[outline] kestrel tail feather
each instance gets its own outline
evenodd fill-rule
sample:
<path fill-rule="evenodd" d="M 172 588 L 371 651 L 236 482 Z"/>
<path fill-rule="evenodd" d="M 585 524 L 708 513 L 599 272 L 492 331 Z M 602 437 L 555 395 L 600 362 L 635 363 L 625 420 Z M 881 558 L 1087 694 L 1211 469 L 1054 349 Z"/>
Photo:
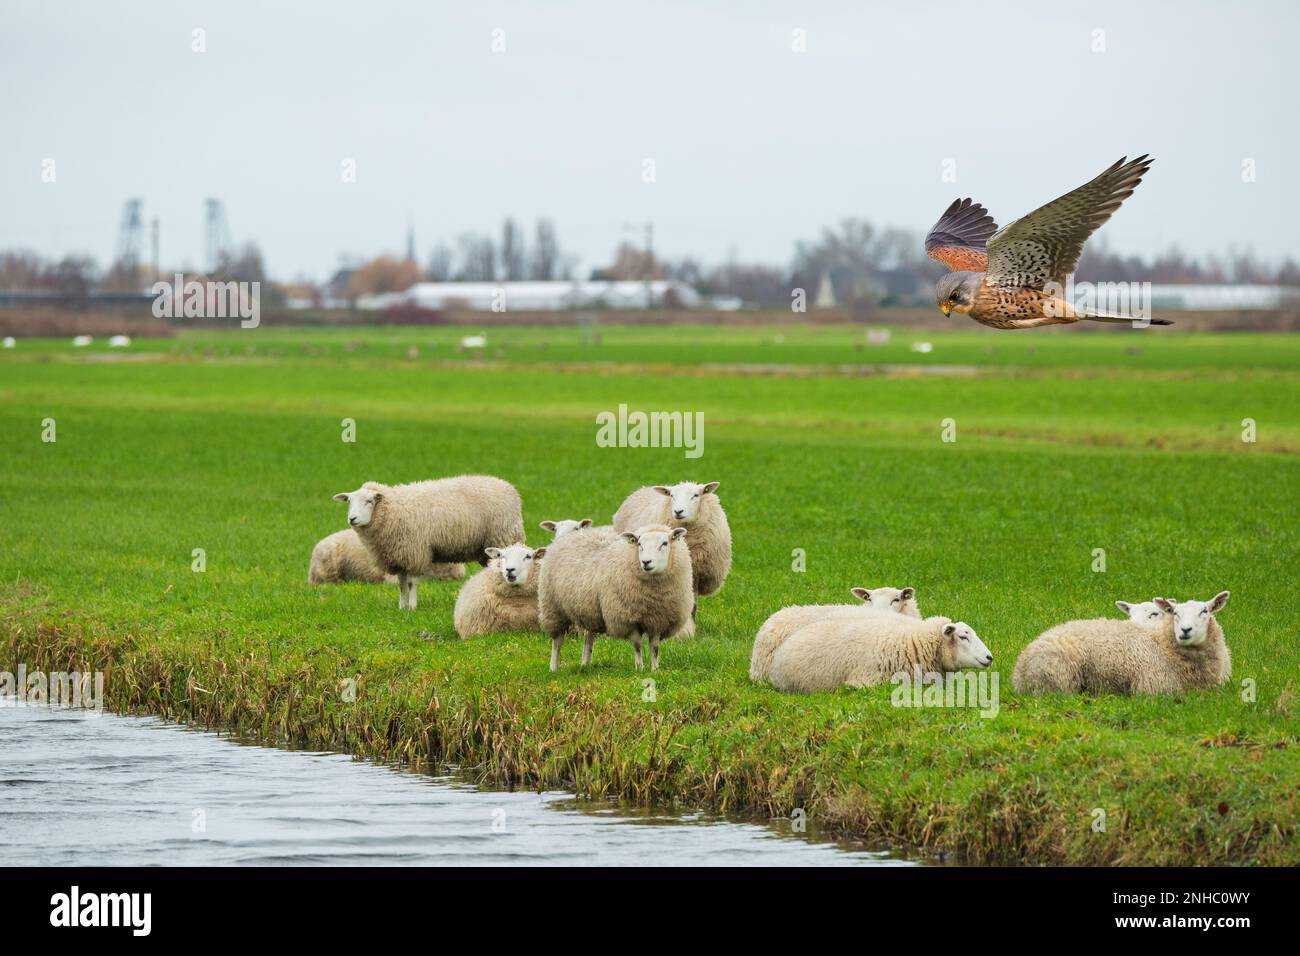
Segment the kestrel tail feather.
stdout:
<path fill-rule="evenodd" d="M 1077 319 L 1119 324 L 1129 324 L 1137 322 L 1144 322 L 1151 325 L 1167 326 L 1174 324 L 1171 320 L 1163 319 L 1144 319 L 1139 316 L 1124 316 L 1100 313 L 1094 314 L 1078 314 Z"/>

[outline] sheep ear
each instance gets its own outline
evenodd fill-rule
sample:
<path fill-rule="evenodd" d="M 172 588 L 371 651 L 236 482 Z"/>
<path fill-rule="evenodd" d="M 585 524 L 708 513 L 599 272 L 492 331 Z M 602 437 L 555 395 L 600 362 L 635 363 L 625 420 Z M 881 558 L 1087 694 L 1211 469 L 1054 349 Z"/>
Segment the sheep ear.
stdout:
<path fill-rule="evenodd" d="M 687 533 L 687 529 L 683 527 L 677 527 L 672 530 L 671 539 L 675 540 L 682 537 Z"/>
<path fill-rule="evenodd" d="M 634 544 L 638 542 L 637 535 L 633 532 L 628 531 L 622 533 L 621 537 L 626 541 Z"/>
<path fill-rule="evenodd" d="M 500 558 L 501 553 L 500 549 L 494 547 L 490 547 L 485 549 L 486 556 L 492 559 Z"/>
<path fill-rule="evenodd" d="M 851 594 L 865 602 L 870 602 L 870 593 L 868 589 L 860 587 L 851 588 Z"/>
<path fill-rule="evenodd" d="M 1126 614 L 1130 613 L 1131 607 L 1129 603 L 1118 599 L 1115 604 L 1119 610 Z"/>
<path fill-rule="evenodd" d="M 942 632 L 944 636 L 950 640 L 953 640 L 957 630 L 957 627 L 955 623 L 950 623 L 945 625 Z"/>
<path fill-rule="evenodd" d="M 1227 603 L 1230 596 L 1230 592 L 1226 590 L 1216 595 L 1212 600 L 1209 607 L 1210 613 L 1215 613 L 1223 608 Z"/>
<path fill-rule="evenodd" d="M 662 495 L 671 497 L 671 490 L 666 486 L 653 486 L 652 490 Z"/>
<path fill-rule="evenodd" d="M 339 493 L 333 496 L 334 500 L 342 502 L 346 502 L 350 500 L 350 493 Z"/>
<path fill-rule="evenodd" d="M 591 527 L 593 523 L 593 520 L 589 518 L 583 518 L 579 523 L 579 528 L 584 528 Z"/>
<path fill-rule="evenodd" d="M 556 522 L 549 520 L 547 520 L 540 523 L 539 527 L 545 530 L 554 532 L 556 529 Z"/>
<path fill-rule="evenodd" d="M 721 482 L 713 481 L 705 484 L 702 490 L 704 494 L 712 493 L 716 491 Z"/>
<path fill-rule="evenodd" d="M 547 547 L 543 547 L 534 550 L 533 555 L 534 560 L 539 560 L 544 557 L 547 551 Z"/>
<path fill-rule="evenodd" d="M 900 596 L 904 600 L 909 600 L 915 597 L 915 590 L 911 587 L 905 587 L 902 591 Z"/>
<path fill-rule="evenodd" d="M 1153 599 L 1154 603 L 1163 610 L 1168 613 L 1174 613 L 1174 606 L 1172 601 L 1168 599 L 1159 597 Z"/>

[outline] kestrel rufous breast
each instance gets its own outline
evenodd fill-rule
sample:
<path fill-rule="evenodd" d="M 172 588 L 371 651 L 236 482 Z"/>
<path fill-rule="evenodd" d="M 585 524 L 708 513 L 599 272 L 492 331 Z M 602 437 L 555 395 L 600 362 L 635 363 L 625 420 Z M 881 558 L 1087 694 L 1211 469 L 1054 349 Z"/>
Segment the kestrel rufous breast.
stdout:
<path fill-rule="evenodd" d="M 1126 163 L 1124 157 L 1091 181 L 998 230 L 985 208 L 969 199 L 955 200 L 924 239 L 927 254 L 953 270 L 936 284 L 936 302 L 945 315 L 955 311 L 993 328 L 1023 329 L 1088 320 L 1113 323 L 1169 325 L 1169 321 L 1094 311 L 1079 312 L 1063 295 L 1066 280 L 1076 267 L 1085 242 L 1132 193 L 1153 161 L 1145 155 Z"/>

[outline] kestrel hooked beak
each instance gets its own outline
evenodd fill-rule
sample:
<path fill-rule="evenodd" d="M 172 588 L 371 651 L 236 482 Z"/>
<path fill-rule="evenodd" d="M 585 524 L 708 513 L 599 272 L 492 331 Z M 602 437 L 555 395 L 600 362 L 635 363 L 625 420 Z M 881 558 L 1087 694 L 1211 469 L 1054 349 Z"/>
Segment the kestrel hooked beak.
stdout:
<path fill-rule="evenodd" d="M 1062 295 L 1068 277 L 1075 269 L 1086 241 L 1119 207 L 1141 181 L 1153 162 L 1145 155 L 1127 163 L 1123 158 L 1091 181 L 1000 229 L 984 207 L 968 198 L 954 201 L 924 239 L 927 255 L 953 270 L 936 284 L 936 303 L 946 317 L 956 311 L 993 328 L 1023 329 L 1088 320 L 1113 323 L 1171 325 L 1171 321 L 1097 311 L 1082 313 Z"/>

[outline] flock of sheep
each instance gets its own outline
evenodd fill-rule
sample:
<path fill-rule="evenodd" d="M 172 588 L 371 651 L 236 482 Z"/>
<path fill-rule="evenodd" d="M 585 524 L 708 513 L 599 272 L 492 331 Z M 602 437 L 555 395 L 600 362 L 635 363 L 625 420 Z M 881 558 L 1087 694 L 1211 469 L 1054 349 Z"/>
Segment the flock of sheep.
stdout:
<path fill-rule="evenodd" d="M 651 670 L 658 670 L 660 641 L 694 635 L 697 599 L 721 590 L 732 562 L 731 533 L 714 482 L 642 487 L 626 497 L 609 525 L 595 526 L 590 518 L 541 522 L 554 537 L 547 547 L 531 548 L 525 543 L 520 494 L 510 483 L 492 476 L 472 475 L 389 486 L 372 481 L 334 498 L 347 503 L 349 528 L 324 538 L 313 550 L 308 580 L 314 584 L 348 581 L 396 582 L 401 610 L 414 610 L 419 579 L 460 580 L 469 560 L 484 566 L 460 587 L 453 620 L 460 637 L 538 629 L 551 638 L 550 668 L 557 671 L 563 642 L 570 633 L 583 639 L 582 665 L 589 664 L 597 635 L 629 641 L 637 670 L 643 668 L 643 647 L 648 645 Z M 758 631 L 751 656 L 750 678 L 787 692 L 811 692 L 879 684 L 902 672 L 944 673 L 991 666 L 994 657 L 969 624 L 941 616 L 921 618 L 914 588 L 852 588 L 857 604 L 789 606 L 771 615 Z M 1223 685 L 1231 675 L 1230 655 L 1215 616 L 1229 600 L 1225 590 L 1208 601 L 1116 602 L 1127 618 L 1071 621 L 1046 630 L 1023 650 L 1012 672 L 1017 692 L 1171 693 Z"/>
<path fill-rule="evenodd" d="M 643 667 L 643 646 L 648 646 L 652 670 L 658 670 L 659 642 L 670 637 L 694 635 L 697 596 L 717 593 L 731 567 L 731 537 L 725 514 L 716 494 L 718 482 L 640 488 L 627 497 L 609 525 L 595 527 L 590 519 L 546 521 L 541 526 L 555 535 L 550 546 L 533 549 L 525 543 L 520 494 L 510 483 L 492 476 L 471 475 L 390 486 L 371 481 L 334 499 L 348 503 L 349 529 L 321 540 L 313 551 L 309 582 L 396 580 L 401 610 L 415 609 L 419 579 L 464 577 L 464 561 L 478 561 L 484 568 L 462 585 L 454 609 L 454 623 L 461 638 L 499 632 L 540 629 L 552 638 L 551 669 L 557 671 L 562 644 L 570 632 L 583 636 L 583 665 L 589 664 L 597 635 L 630 641 L 638 670 Z"/>

